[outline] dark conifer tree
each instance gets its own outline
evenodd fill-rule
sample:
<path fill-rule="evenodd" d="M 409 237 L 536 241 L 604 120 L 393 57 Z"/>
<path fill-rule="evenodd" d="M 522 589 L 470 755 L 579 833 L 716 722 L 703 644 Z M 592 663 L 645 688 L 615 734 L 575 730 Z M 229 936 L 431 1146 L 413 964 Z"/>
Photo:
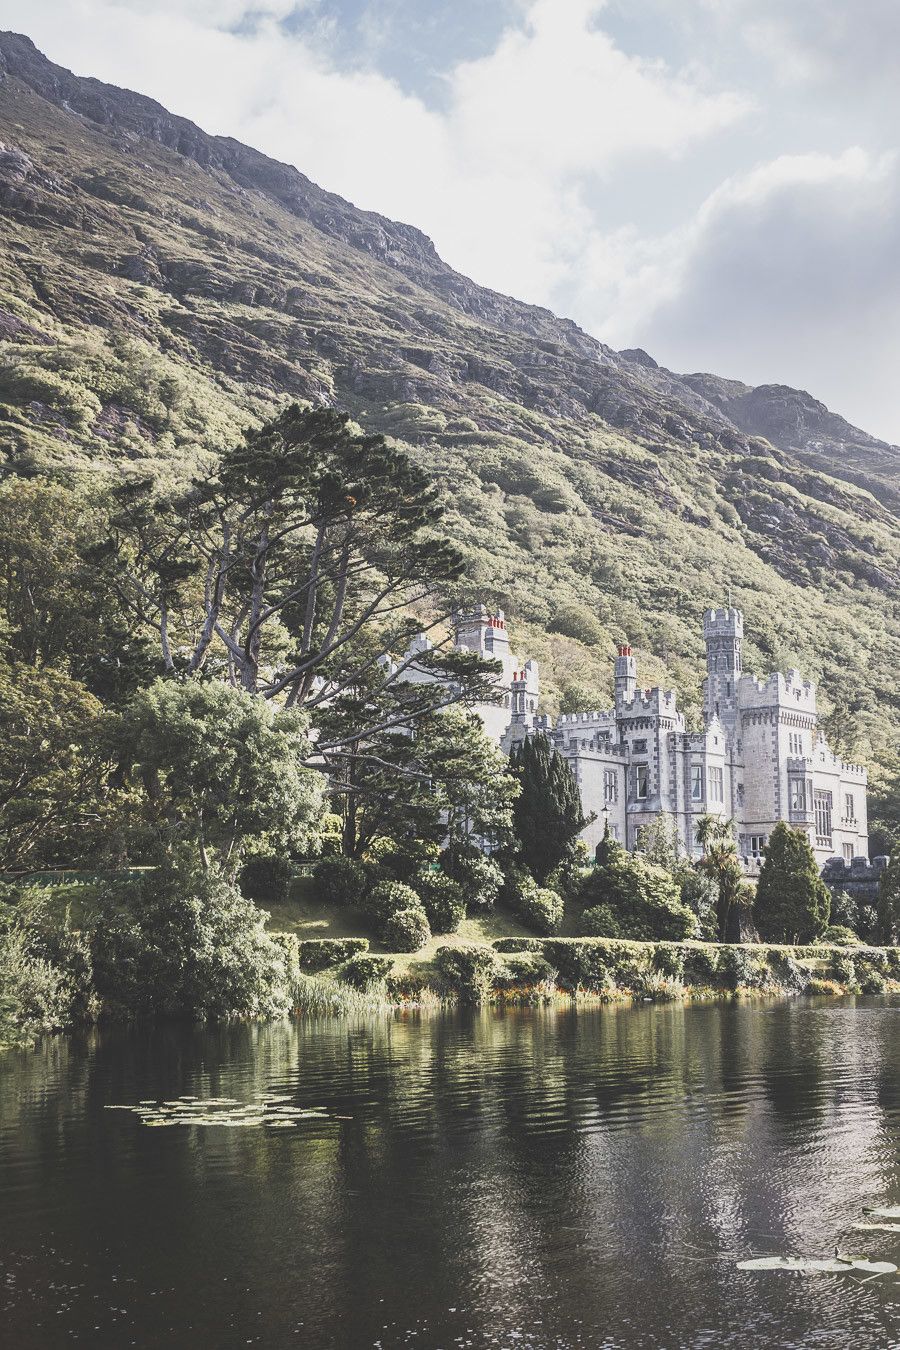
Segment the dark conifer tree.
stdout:
<path fill-rule="evenodd" d="M 753 914 L 761 935 L 766 940 L 776 942 L 809 942 L 823 932 L 829 922 L 831 895 L 823 882 L 807 834 L 780 821 L 774 828 L 768 842 L 757 888 Z"/>
<path fill-rule="evenodd" d="M 521 792 L 514 804 L 514 827 L 521 849 L 521 857 L 537 881 L 543 882 L 568 854 L 579 834 L 588 822 L 584 815 L 578 786 L 564 759 L 542 734 L 526 739 L 512 749 L 511 763 L 521 785 Z"/>

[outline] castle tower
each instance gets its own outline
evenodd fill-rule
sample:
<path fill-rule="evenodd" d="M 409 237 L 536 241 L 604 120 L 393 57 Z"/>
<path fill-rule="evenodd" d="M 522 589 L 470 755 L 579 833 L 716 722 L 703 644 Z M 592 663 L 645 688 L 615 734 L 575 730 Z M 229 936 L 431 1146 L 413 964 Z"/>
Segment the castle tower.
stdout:
<path fill-rule="evenodd" d="M 735 706 L 736 685 L 742 674 L 743 612 L 730 606 L 724 608 L 707 610 L 702 621 L 707 657 L 707 677 L 705 681 L 705 709 L 707 716 L 718 715 L 727 723 L 732 720 L 729 715 Z"/>
<path fill-rule="evenodd" d="M 454 616 L 456 646 L 478 653 L 485 659 L 502 661 L 505 668 L 509 658 L 509 641 L 504 612 L 499 609 L 494 616 L 481 604 L 468 611 L 459 611 Z"/>
<path fill-rule="evenodd" d="M 632 653 L 631 645 L 626 644 L 620 644 L 617 649 L 614 680 L 615 698 L 616 705 L 633 699 L 636 688 L 636 661 Z"/>

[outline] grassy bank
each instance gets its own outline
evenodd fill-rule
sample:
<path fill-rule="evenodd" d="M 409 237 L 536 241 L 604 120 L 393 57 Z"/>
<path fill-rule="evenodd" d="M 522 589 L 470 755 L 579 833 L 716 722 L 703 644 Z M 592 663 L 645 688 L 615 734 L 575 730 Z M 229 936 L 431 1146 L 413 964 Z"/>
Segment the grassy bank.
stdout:
<path fill-rule="evenodd" d="M 314 997 L 321 1004 L 331 999 L 335 1011 L 342 1011 L 340 990 L 353 999 L 359 994 L 383 1006 L 430 1006 L 442 1004 L 546 1003 L 559 1000 L 636 1001 L 705 1000 L 749 995 L 826 995 L 900 993 L 900 951 L 895 948 L 665 943 L 605 939 L 507 936 L 478 942 L 456 933 L 450 938 L 434 938 L 435 950 L 400 956 L 360 949 L 348 957 L 343 940 L 298 940 L 300 1010 Z"/>

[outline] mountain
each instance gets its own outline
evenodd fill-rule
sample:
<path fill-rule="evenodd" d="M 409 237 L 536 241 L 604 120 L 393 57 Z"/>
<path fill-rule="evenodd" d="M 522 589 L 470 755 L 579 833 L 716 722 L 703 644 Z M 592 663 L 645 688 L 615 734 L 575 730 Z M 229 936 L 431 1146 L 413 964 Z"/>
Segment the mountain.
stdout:
<path fill-rule="evenodd" d="M 450 525 L 469 559 L 470 593 L 506 606 L 520 650 L 539 657 L 549 710 L 607 696 L 613 642 L 627 635 L 640 650 L 642 679 L 677 684 L 695 708 L 701 671 L 700 615 L 729 588 L 746 613 L 749 663 L 760 668 L 796 663 L 823 683 L 845 751 L 877 764 L 888 759 L 897 743 L 896 654 L 900 650 L 898 449 L 868 437 L 801 391 L 665 370 L 643 351 L 614 352 L 564 318 L 477 285 L 448 267 L 420 231 L 350 205 L 296 171 L 228 138 L 211 136 L 146 97 L 74 75 L 49 62 L 25 36 L 0 34 L 0 421 L 6 472 L 102 478 L 149 471 L 174 478 L 199 470 L 249 422 L 269 415 L 289 399 L 319 399 L 346 407 L 361 424 L 397 439 L 447 485 Z"/>

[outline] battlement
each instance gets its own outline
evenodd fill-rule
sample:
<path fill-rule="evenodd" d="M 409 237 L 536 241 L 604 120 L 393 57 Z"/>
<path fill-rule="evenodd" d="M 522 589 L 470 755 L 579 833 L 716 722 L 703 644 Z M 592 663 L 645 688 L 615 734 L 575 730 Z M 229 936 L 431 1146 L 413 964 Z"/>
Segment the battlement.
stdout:
<path fill-rule="evenodd" d="M 677 715 L 677 696 L 674 690 L 662 690 L 659 686 L 642 690 L 636 690 L 631 698 L 626 698 L 623 702 L 622 708 L 623 712 L 635 716 L 644 714 L 651 715 L 662 715 L 671 717 Z"/>
<path fill-rule="evenodd" d="M 814 714 L 816 710 L 816 686 L 812 681 L 804 680 L 799 671 L 793 669 L 784 674 L 776 672 L 763 679 L 749 674 L 742 675 L 737 684 L 738 704 L 745 709 L 758 704 L 773 708 L 779 707 L 792 708 Z"/>
<path fill-rule="evenodd" d="M 585 711 L 558 715 L 557 726 L 561 727 L 603 722 L 610 724 L 615 720 L 615 711 Z"/>
<path fill-rule="evenodd" d="M 727 636 L 741 639 L 743 635 L 743 612 L 736 608 L 724 607 L 706 610 L 703 617 L 703 630 L 705 638 L 716 636 Z"/>

